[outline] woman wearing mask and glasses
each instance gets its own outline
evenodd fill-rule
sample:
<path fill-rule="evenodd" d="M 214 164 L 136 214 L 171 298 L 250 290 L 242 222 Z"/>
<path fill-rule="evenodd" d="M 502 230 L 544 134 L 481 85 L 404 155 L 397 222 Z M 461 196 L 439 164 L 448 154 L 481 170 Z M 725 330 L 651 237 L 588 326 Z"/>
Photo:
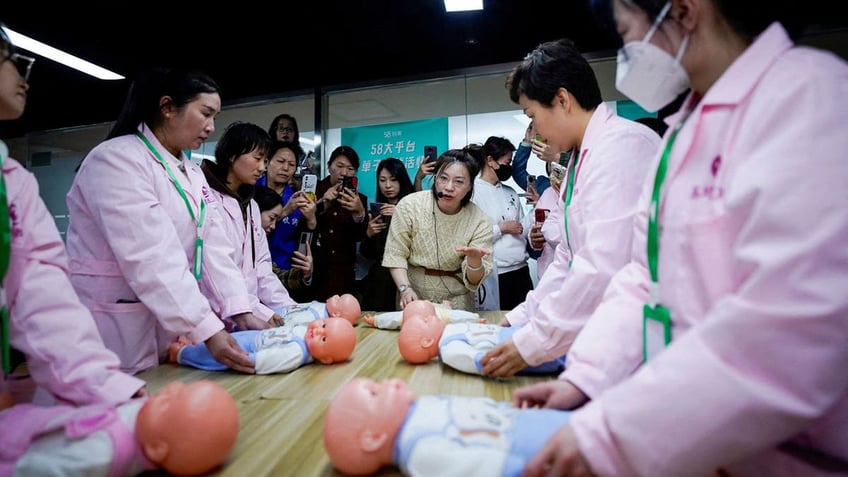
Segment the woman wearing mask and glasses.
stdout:
<path fill-rule="evenodd" d="M 649 112 L 667 104 L 688 87 L 691 91 L 673 118 L 642 196 L 632 261 L 614 277 L 604 299 L 570 350 L 567 368 L 559 380 L 516 390 L 515 403 L 572 409 L 591 398 L 528 464 L 525 475 L 842 475 L 848 472 L 848 442 L 844 425 L 848 420 L 848 297 L 848 210 L 845 191 L 848 175 L 844 154 L 848 144 L 843 125 L 848 124 L 848 63 L 830 53 L 794 45 L 782 19 L 799 19 L 804 12 L 791 11 L 796 2 L 711 0 L 613 0 L 615 24 L 624 42 L 617 69 L 617 87 Z"/>
<path fill-rule="evenodd" d="M 401 199 L 395 209 L 389 231 L 382 264 L 389 269 L 398 291 L 401 309 L 409 303 L 420 299 L 440 303 L 448 300 L 452 308 L 474 311 L 474 294 L 482 281 L 492 271 L 492 237 L 491 226 L 485 213 L 470 201 L 474 190 L 474 179 L 480 171 L 476 161 L 467 150 L 451 149 L 440 156 L 435 167 L 435 179 L 431 190 L 412 193 Z"/>

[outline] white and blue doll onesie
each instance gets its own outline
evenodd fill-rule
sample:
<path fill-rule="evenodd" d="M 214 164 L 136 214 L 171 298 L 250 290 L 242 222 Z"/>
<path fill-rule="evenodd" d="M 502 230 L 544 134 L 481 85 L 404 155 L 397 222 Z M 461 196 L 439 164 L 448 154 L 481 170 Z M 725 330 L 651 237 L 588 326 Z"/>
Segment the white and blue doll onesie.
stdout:
<path fill-rule="evenodd" d="M 479 323 L 480 317 L 478 313 L 471 312 L 459 309 L 454 309 L 442 304 L 434 304 L 437 315 L 441 320 L 447 324 L 452 323 Z M 380 329 L 397 330 L 402 327 L 403 311 L 380 312 L 374 316 L 374 326 Z"/>
<path fill-rule="evenodd" d="M 250 359 L 255 363 L 255 373 L 260 374 L 287 373 L 313 361 L 304 339 L 308 328 L 308 322 L 304 324 L 290 324 L 263 330 L 254 330 L 236 331 L 231 334 L 248 354 Z M 216 361 L 204 343 L 184 346 L 178 353 L 177 362 L 182 365 L 186 365 L 210 371 L 222 371 L 230 368 Z"/>
<path fill-rule="evenodd" d="M 329 313 L 325 302 L 312 301 L 308 303 L 290 305 L 279 309 L 273 310 L 284 320 L 284 324 L 288 325 L 307 324 L 315 319 L 328 318 Z"/>
<path fill-rule="evenodd" d="M 449 396 L 422 396 L 413 403 L 396 438 L 393 461 L 405 476 L 474 477 L 519 476 L 528 462 L 555 432 L 569 421 L 570 411 L 546 409 L 520 409 L 512 407 L 510 403 L 483 397 Z"/>
<path fill-rule="evenodd" d="M 457 370 L 471 374 L 480 374 L 483 366 L 480 361 L 486 353 L 509 338 L 520 328 L 512 327 L 505 327 L 493 324 L 471 323 L 450 323 L 445 326 L 439 344 L 439 357 L 442 363 Z M 519 374 L 559 374 L 564 368 L 565 356 L 534 366 L 529 366 L 523 369 Z"/>

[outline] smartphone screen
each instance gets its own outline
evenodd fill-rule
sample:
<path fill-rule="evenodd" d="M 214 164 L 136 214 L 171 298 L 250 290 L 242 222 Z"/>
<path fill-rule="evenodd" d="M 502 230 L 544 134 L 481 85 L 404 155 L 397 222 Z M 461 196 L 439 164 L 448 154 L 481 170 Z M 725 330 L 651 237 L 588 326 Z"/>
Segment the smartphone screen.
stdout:
<path fill-rule="evenodd" d="M 311 241 L 312 236 L 312 232 L 301 232 L 298 247 L 298 252 L 299 252 L 305 255 L 307 254 L 307 246 Z"/>
<path fill-rule="evenodd" d="M 303 176 L 301 190 L 305 192 L 310 199 L 315 202 L 316 198 L 317 176 L 313 174 L 305 174 Z"/>
<path fill-rule="evenodd" d="M 551 170 L 550 174 L 552 178 L 555 178 L 562 181 L 565 177 L 566 168 L 558 163 L 552 162 L 551 165 Z"/>
<path fill-rule="evenodd" d="M 424 145 L 424 155 L 425 157 L 424 162 L 427 163 L 436 161 L 438 157 L 437 151 L 437 147 L 433 145 Z"/>
<path fill-rule="evenodd" d="M 358 182 L 358 178 L 354 176 L 344 176 L 343 179 L 343 187 L 351 190 L 356 191 L 357 189 Z"/>
<path fill-rule="evenodd" d="M 549 209 L 540 208 L 536 208 L 534 212 L 535 216 L 535 222 L 538 223 L 544 223 L 549 213 Z"/>
<path fill-rule="evenodd" d="M 370 205 L 370 210 L 372 217 L 380 217 L 377 223 L 384 224 L 384 218 L 381 213 L 381 209 L 384 204 L 377 202 L 371 202 Z"/>

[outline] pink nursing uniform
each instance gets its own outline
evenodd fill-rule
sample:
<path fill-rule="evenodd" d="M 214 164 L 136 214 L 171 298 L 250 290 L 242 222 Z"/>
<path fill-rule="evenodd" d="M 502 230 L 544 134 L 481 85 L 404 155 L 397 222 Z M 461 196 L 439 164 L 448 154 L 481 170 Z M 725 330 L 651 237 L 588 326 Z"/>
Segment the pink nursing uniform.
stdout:
<path fill-rule="evenodd" d="M 167 361 L 167 345 L 181 334 L 196 343 L 203 342 L 225 327 L 210 305 L 221 311 L 221 319 L 252 310 L 241 272 L 235 265 L 235 251 L 223 228 L 219 208 L 209 195 L 211 191 L 201 170 L 183 155 L 178 161 L 162 146 L 149 128 L 140 124 L 140 130 L 167 163 L 186 194 L 187 203 L 176 188 L 165 169 L 139 137 L 127 135 L 108 140 L 94 148 L 83 161 L 67 196 L 68 209 L 71 216 L 67 239 L 72 281 L 83 303 L 90 308 L 106 345 L 120 356 L 123 370 L 135 373 Z M 202 239 L 202 279 L 198 282 L 192 271 L 198 233 L 197 223 L 188 212 L 187 201 L 198 218 L 202 200 L 206 200 L 205 215 L 200 232 Z"/>
<path fill-rule="evenodd" d="M 630 260 L 633 218 L 637 212 L 638 197 L 656 155 L 660 140 L 656 133 L 643 125 L 620 117 L 606 103 L 601 103 L 592 116 L 585 131 L 575 175 L 572 199 L 568 210 L 568 236 L 561 221 L 562 241 L 556 249 L 554 260 L 547 268 L 536 288 L 528 294 L 524 303 L 505 315 L 511 325 L 523 327 L 512 336 L 514 343 L 522 357 L 529 365 L 534 366 L 565 355 L 574 339 L 598 304 L 611 277 Z M 560 200 L 564 200 L 567 184 L 564 180 L 560 190 Z"/>
<path fill-rule="evenodd" d="M 255 315 L 265 320 L 270 320 L 276 310 L 295 304 L 280 280 L 272 271 L 271 258 L 266 235 L 261 225 L 261 213 L 257 203 L 251 199 L 247 210 L 247 220 L 244 219 L 237 199 L 210 188 L 210 195 L 221 204 L 223 221 L 226 232 L 236 250 L 236 263 L 241 268 L 253 309 Z"/>
<path fill-rule="evenodd" d="M 34 382 L 60 402 L 76 405 L 99 403 L 117 404 L 126 401 L 143 386 L 144 382 L 120 371 L 118 357 L 105 347 L 89 311 L 80 302 L 68 278 L 68 261 L 64 245 L 51 215 L 40 197 L 38 184 L 34 176 L 13 159 L 4 157 L 2 171 L 5 178 L 11 223 L 11 250 L 9 267 L 0 292 L 4 293 L 9 312 L 11 346 L 25 354 L 28 370 Z M 0 388 L 4 377 L 0 369 Z"/>
<path fill-rule="evenodd" d="M 793 46 L 782 26 L 773 24 L 731 65 L 697 104 L 691 97 L 677 117 L 669 118 L 671 129 L 685 118 L 670 155 L 660 203 L 659 302 L 671 310 L 672 343 L 642 366 L 642 308 L 648 299 L 645 235 L 651 180 L 644 191 L 634 248 L 634 261 L 615 276 L 601 305 L 572 348 L 563 375 L 594 399 L 572 415 L 571 423 L 581 451 L 597 475 L 706 475 L 721 466 L 731 475 L 822 475 L 816 468 L 826 455 L 848 461 L 848 346 L 848 164 L 844 155 L 848 149 L 848 65 L 832 54 Z"/>

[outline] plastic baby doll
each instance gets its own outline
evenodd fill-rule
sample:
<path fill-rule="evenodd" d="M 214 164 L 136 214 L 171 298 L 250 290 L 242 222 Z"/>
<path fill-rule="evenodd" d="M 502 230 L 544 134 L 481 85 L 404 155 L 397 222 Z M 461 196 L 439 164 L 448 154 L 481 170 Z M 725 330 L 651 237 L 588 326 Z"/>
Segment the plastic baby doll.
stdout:
<path fill-rule="evenodd" d="M 277 311 L 278 315 L 282 317 L 285 324 L 305 324 L 319 318 L 334 317 L 341 317 L 347 319 L 352 325 L 356 325 L 361 315 L 361 309 L 359 301 L 351 294 L 347 293 L 342 295 L 334 295 L 327 299 L 326 303 L 322 303 L 317 301 L 289 306 Z"/>
<path fill-rule="evenodd" d="M 201 475 L 220 465 L 231 451 L 239 432 L 239 417 L 235 401 L 223 387 L 211 381 L 197 381 L 192 383 L 172 382 L 150 397 L 135 399 L 120 405 L 96 404 L 77 407 L 62 405 L 49 407 L 21 404 L 0 413 L 0 429 L 16 431 L 0 433 L 0 476 L 56 475 L 67 476 L 90 476 L 95 475 L 130 476 L 148 470 L 161 468 L 173 475 Z"/>
<path fill-rule="evenodd" d="M 377 382 L 366 377 L 357 377 L 344 385 L 330 403 L 325 414 L 323 426 L 323 442 L 331 463 L 341 472 L 351 475 L 370 475 L 385 466 L 397 466 L 405 476 L 519 476 L 530 457 L 534 456 L 557 429 L 567 423 L 570 412 L 548 409 L 519 409 L 506 402 L 479 397 L 436 395 L 417 397 L 404 381 L 394 379 Z"/>
<path fill-rule="evenodd" d="M 291 324 L 264 330 L 249 330 L 233 332 L 233 336 L 255 364 L 256 374 L 286 373 L 314 361 L 329 364 L 346 361 L 353 352 L 356 342 L 356 333 L 354 327 L 347 319 L 339 317 L 312 320 L 305 324 Z M 181 339 L 169 345 L 169 358 L 171 362 L 211 371 L 222 371 L 229 368 L 215 360 L 204 343 L 190 345 L 185 340 Z"/>
<path fill-rule="evenodd" d="M 402 311 L 385 312 L 376 314 L 367 314 L 363 317 L 363 321 L 372 326 L 382 329 L 396 330 L 401 328 L 404 317 L 412 313 L 436 314 L 444 323 L 477 322 L 486 323 L 485 319 L 480 318 L 479 314 L 462 310 L 452 309 L 449 303 L 445 304 L 438 304 L 425 300 L 416 300 L 407 304 Z"/>
<path fill-rule="evenodd" d="M 403 358 L 413 364 L 425 363 L 437 355 L 444 364 L 459 371 L 471 374 L 482 374 L 482 359 L 488 351 L 514 334 L 517 328 L 481 323 L 460 323 L 440 324 L 441 320 L 432 316 L 414 315 L 407 318 L 399 334 L 398 341 L 399 350 Z M 565 356 L 539 365 L 525 368 L 521 374 L 557 374 L 564 369 Z"/>

